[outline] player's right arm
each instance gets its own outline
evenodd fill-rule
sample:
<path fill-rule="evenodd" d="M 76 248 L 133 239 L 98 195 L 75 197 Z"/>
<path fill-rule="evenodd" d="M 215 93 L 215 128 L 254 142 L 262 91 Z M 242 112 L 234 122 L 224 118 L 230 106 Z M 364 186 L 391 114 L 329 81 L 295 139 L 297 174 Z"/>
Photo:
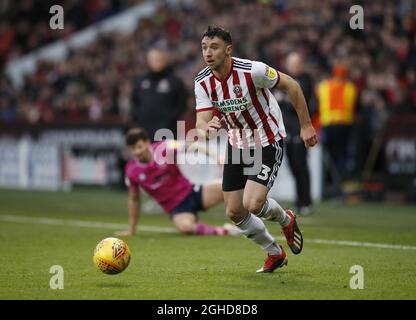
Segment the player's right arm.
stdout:
<path fill-rule="evenodd" d="M 213 117 L 213 112 L 214 111 L 210 110 L 209 111 L 205 111 L 197 112 L 196 125 L 196 129 L 198 130 L 198 134 L 202 137 L 209 139 L 211 135 L 211 134 L 215 132 L 221 128 L 221 124 L 220 119 L 216 116 Z"/>
<path fill-rule="evenodd" d="M 124 230 L 116 232 L 115 231 L 115 236 L 132 236 L 136 234 L 136 228 L 138 219 L 140 204 L 140 193 L 139 191 L 135 191 L 129 190 L 128 195 L 128 208 L 129 226 L 128 230 Z"/>
<path fill-rule="evenodd" d="M 136 228 L 139 214 L 140 204 L 140 191 L 133 190 L 129 190 L 128 193 L 128 211 L 129 229 L 116 232 L 115 231 L 115 236 L 132 236 L 136 234 Z"/>
<path fill-rule="evenodd" d="M 129 225 L 129 235 L 135 235 L 136 233 L 136 228 L 137 224 L 140 205 L 140 192 L 138 191 L 134 191 L 130 190 L 128 193 L 128 205 Z"/>
<path fill-rule="evenodd" d="M 129 226 L 128 230 L 126 230 L 115 232 L 115 236 L 132 236 L 136 234 L 136 228 L 140 207 L 140 188 L 138 184 L 130 178 L 127 168 L 129 167 L 126 167 L 125 183 L 128 189 L 128 198 L 127 202 Z"/>

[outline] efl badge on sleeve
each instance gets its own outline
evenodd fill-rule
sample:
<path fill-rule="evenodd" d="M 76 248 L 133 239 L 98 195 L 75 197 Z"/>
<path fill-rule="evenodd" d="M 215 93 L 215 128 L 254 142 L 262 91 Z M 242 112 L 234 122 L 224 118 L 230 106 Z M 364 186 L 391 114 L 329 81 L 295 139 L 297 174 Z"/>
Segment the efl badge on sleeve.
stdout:
<path fill-rule="evenodd" d="M 277 73 L 275 69 L 268 66 L 266 68 L 266 74 L 269 79 L 275 79 L 277 77 Z"/>

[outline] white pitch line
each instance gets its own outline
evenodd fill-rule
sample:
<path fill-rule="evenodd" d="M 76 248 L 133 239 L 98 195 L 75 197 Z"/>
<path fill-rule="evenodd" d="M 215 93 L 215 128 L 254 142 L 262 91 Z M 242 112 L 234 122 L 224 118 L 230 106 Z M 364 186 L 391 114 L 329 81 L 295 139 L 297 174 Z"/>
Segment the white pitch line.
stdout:
<path fill-rule="evenodd" d="M 329 245 L 349 246 L 358 247 L 364 247 L 375 248 L 388 249 L 411 250 L 416 250 L 416 246 L 401 245 L 387 244 L 380 243 L 362 242 L 353 241 L 345 240 L 341 240 L 319 239 L 307 238 L 306 241 L 304 238 L 304 243 L 326 244 Z M 279 240 L 287 241 L 286 240 L 286 238 L 282 237 L 275 237 Z"/>
<path fill-rule="evenodd" d="M 100 222 L 89 221 L 75 220 L 59 219 L 51 218 L 37 218 L 25 216 L 0 215 L 0 221 L 22 223 L 40 224 L 49 225 L 69 226 L 74 227 L 98 228 L 101 229 L 126 229 L 129 227 L 125 224 L 112 223 Z M 174 233 L 177 233 L 176 229 L 169 227 L 146 226 L 140 225 L 142 226 L 138 226 L 138 230 L 149 232 Z"/>
<path fill-rule="evenodd" d="M 416 250 L 416 246 L 399 245 L 387 244 L 379 243 L 363 242 L 359 242 L 344 240 L 338 240 L 316 239 L 308 239 L 308 241 L 307 242 L 319 244 L 330 244 L 346 246 L 365 247 L 375 248 L 388 249 L 412 250 Z"/>
<path fill-rule="evenodd" d="M 51 218 L 39 218 L 24 216 L 0 215 L 0 221 L 8 222 L 53 225 L 77 227 L 95 228 L 104 229 L 126 229 L 128 226 L 124 224 L 100 222 L 76 220 L 59 219 Z M 375 248 L 388 249 L 411 250 L 416 250 L 416 246 L 403 245 L 385 244 L 381 243 L 361 242 L 342 240 L 314 239 L 307 239 L 304 243 L 309 243 L 333 245 L 346 246 Z M 139 225 L 138 230 L 146 232 L 175 233 L 177 233 L 176 228 Z M 279 240 L 285 241 L 285 237 L 275 237 Z"/>

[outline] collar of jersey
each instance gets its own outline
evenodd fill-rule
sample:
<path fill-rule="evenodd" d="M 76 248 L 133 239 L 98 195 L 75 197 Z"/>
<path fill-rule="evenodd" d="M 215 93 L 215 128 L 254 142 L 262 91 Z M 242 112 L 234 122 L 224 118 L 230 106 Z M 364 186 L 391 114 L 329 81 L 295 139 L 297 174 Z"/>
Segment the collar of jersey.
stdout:
<path fill-rule="evenodd" d="M 229 72 L 226 77 L 222 80 L 215 76 L 216 75 L 212 72 L 213 77 L 218 81 L 222 83 L 227 81 L 230 77 L 233 71 L 234 61 L 233 57 L 232 59 L 232 63 L 231 68 Z"/>

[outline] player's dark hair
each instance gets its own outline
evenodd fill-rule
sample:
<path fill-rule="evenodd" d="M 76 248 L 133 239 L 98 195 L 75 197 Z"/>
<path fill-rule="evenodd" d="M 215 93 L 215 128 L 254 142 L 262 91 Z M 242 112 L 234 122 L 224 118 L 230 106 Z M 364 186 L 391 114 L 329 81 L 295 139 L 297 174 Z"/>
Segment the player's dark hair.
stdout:
<path fill-rule="evenodd" d="M 232 43 L 232 40 L 231 35 L 229 31 L 217 26 L 210 25 L 205 32 L 202 37 L 202 38 L 207 37 L 213 39 L 211 38 L 217 37 L 223 40 L 229 45 L 233 44 Z"/>
<path fill-rule="evenodd" d="M 125 142 L 127 146 L 132 146 L 136 144 L 139 140 L 148 141 L 149 141 L 149 138 L 145 130 L 141 128 L 131 128 L 127 133 L 125 138 Z"/>

